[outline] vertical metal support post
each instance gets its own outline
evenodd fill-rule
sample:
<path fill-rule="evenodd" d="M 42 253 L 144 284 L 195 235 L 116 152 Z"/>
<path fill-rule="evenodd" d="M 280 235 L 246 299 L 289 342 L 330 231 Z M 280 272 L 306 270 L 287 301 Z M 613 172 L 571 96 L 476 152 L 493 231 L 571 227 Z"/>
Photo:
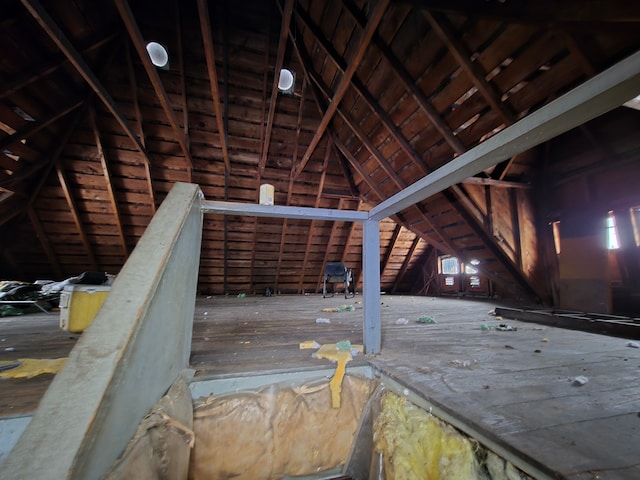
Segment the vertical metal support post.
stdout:
<path fill-rule="evenodd" d="M 375 220 L 365 220 L 363 224 L 363 267 L 364 273 L 363 296 L 364 311 L 363 330 L 363 337 L 364 349 L 366 354 L 379 354 L 381 350 L 380 293 L 380 241 L 379 222 Z"/>

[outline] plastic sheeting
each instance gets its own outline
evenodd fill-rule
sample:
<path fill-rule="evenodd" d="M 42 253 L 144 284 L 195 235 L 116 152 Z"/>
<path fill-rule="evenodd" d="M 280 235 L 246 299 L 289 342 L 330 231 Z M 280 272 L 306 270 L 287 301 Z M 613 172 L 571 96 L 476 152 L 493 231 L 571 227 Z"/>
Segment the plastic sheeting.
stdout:
<path fill-rule="evenodd" d="M 271 385 L 256 392 L 245 392 L 225 395 L 218 398 L 213 397 L 200 401 L 194 409 L 194 430 L 197 440 L 191 456 L 190 480 L 232 479 L 237 480 L 277 479 L 282 477 L 308 475 L 332 469 L 344 464 L 350 451 L 363 409 L 375 385 L 372 380 L 358 376 L 346 375 L 342 385 L 342 400 L 340 408 L 332 408 L 331 393 L 328 380 L 324 379 L 316 383 L 302 386 Z"/>
<path fill-rule="evenodd" d="M 167 393 L 152 409 L 150 413 L 142 420 L 133 438 L 123 453 L 102 480 L 187 480 L 190 455 L 195 439 L 192 429 L 192 401 L 189 388 L 184 378 L 179 376 Z"/>

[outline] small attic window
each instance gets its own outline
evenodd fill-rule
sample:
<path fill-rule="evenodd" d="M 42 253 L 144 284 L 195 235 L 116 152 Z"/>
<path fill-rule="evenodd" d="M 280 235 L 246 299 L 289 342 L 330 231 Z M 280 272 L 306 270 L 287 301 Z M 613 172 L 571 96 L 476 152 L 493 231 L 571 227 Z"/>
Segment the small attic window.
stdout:
<path fill-rule="evenodd" d="M 608 214 L 606 226 L 607 230 L 607 250 L 616 250 L 620 248 L 619 238 L 617 228 L 614 212 L 610 211 Z"/>
<path fill-rule="evenodd" d="M 169 58 L 167 49 L 162 45 L 156 42 L 149 42 L 146 46 L 147 51 L 152 62 L 156 67 L 161 68 L 168 68 Z"/>
<path fill-rule="evenodd" d="M 295 78 L 295 73 L 288 69 L 282 68 L 280 72 L 278 83 L 278 90 L 282 93 L 287 94 L 291 94 L 294 92 Z"/>

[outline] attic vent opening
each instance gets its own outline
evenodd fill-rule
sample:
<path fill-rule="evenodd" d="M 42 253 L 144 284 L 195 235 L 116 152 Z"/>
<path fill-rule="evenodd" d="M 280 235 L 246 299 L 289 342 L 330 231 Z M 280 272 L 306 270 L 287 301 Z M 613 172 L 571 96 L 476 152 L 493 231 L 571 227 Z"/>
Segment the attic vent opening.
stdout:
<path fill-rule="evenodd" d="M 282 68 L 279 75 L 278 86 L 278 90 L 283 93 L 288 94 L 292 94 L 294 90 L 295 78 L 295 73 L 288 69 Z"/>
<path fill-rule="evenodd" d="M 146 46 L 147 51 L 152 62 L 156 67 L 161 68 L 168 68 L 169 58 L 167 49 L 162 45 L 156 42 L 149 42 Z"/>

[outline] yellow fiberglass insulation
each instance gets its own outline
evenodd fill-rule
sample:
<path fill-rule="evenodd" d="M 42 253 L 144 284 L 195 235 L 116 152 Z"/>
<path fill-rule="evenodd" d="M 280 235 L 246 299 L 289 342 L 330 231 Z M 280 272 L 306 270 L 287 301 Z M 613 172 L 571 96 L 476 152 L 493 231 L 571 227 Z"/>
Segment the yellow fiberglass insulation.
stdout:
<path fill-rule="evenodd" d="M 333 408 L 329 381 L 324 379 L 319 383 L 296 387 L 268 386 L 256 392 L 243 392 L 208 398 L 195 406 L 193 426 L 196 440 L 191 457 L 190 480 L 205 480 L 223 479 L 246 480 L 275 479 L 314 474 L 336 467 L 345 463 L 355 436 L 364 407 L 374 386 L 370 379 L 347 375 L 342 386 L 342 400 L 340 408 Z"/>
<path fill-rule="evenodd" d="M 410 402 L 406 399 L 387 391 L 382 397 L 381 411 L 374 423 L 374 439 L 376 451 L 383 453 L 385 478 L 399 480 L 419 479 L 424 480 L 470 480 L 482 478 L 474 453 L 477 445 L 450 426 Z"/>

